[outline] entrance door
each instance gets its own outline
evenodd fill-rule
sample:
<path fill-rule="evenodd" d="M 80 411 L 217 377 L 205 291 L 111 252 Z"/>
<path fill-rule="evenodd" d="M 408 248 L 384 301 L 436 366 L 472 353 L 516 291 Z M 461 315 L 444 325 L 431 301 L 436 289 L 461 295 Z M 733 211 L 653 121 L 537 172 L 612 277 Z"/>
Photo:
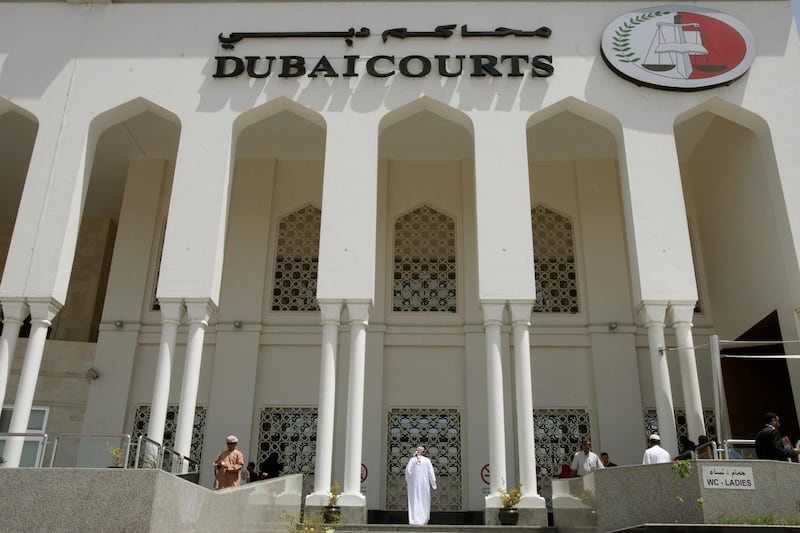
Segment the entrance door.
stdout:
<path fill-rule="evenodd" d="M 407 510 L 407 491 L 404 473 L 406 465 L 417 446 L 424 446 L 434 467 L 437 481 L 437 490 L 432 493 L 431 511 L 462 511 L 462 479 L 461 414 L 458 409 L 394 408 L 387 413 L 386 498 L 386 510 Z"/>

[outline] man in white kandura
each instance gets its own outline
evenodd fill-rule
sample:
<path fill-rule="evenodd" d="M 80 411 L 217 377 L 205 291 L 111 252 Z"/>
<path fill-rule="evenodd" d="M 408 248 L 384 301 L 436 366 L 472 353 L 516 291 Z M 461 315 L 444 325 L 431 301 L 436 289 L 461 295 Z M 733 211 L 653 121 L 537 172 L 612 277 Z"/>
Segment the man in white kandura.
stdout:
<path fill-rule="evenodd" d="M 431 496 L 431 489 L 436 490 L 436 480 L 434 471 L 431 461 L 424 456 L 425 448 L 421 446 L 416 448 L 415 455 L 409 460 L 405 470 L 408 492 L 408 507 L 409 525 L 426 525 L 430 518 Z"/>
<path fill-rule="evenodd" d="M 661 440 L 658 434 L 652 433 L 648 439 L 648 447 L 645 451 L 643 457 L 643 464 L 647 465 L 650 464 L 666 463 L 671 462 L 672 459 L 670 453 L 661 447 L 660 444 Z"/>

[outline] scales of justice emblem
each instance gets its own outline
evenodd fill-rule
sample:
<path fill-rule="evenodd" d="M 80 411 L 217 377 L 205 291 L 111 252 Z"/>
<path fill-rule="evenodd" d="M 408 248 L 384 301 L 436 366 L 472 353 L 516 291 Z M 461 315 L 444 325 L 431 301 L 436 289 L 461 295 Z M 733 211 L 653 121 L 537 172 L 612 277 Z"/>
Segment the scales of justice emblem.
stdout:
<path fill-rule="evenodd" d="M 737 20 L 720 12 L 686 6 L 671 8 L 667 7 L 647 9 L 626 14 L 611 23 L 605 30 L 602 45 L 603 56 L 607 64 L 621 76 L 645 85 L 681 90 L 696 90 L 713 87 L 729 83 L 744 74 L 749 68 L 755 53 L 753 39 L 746 27 Z"/>

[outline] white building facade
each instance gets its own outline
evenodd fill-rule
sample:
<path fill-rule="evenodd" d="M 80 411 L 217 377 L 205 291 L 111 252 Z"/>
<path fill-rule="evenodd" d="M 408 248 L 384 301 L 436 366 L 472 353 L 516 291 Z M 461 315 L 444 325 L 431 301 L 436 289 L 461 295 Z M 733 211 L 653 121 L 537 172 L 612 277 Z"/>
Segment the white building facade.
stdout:
<path fill-rule="evenodd" d="M 639 464 L 647 432 L 656 428 L 674 455 L 679 434 L 718 433 L 708 336 L 739 340 L 760 323 L 786 343 L 799 339 L 800 154 L 795 145 L 800 113 L 800 45 L 788 1 L 708 1 L 693 5 L 734 16 L 752 35 L 753 63 L 739 75 L 707 90 L 666 90 L 619 76 L 600 53 L 604 30 L 625 13 L 653 13 L 662 8 L 643 2 L 533 2 L 205 3 L 0 3 L 0 298 L 4 323 L 0 341 L 0 388 L 10 433 L 27 431 L 32 413 L 47 413 L 47 433 L 142 433 L 202 462 L 201 484 L 211 485 L 211 462 L 228 434 L 238 434 L 244 456 L 258 464 L 277 451 L 286 472 L 308 473 L 308 503 L 321 504 L 333 482 L 343 485 L 342 505 L 396 511 L 406 506 L 402 468 L 415 445 L 428 447 L 441 482 L 433 510 L 462 511 L 498 506 L 498 488 L 522 483 L 525 507 L 543 508 L 536 474 L 555 475 L 585 435 L 620 464 Z M 800 367 L 789 360 L 765 398 L 746 380 L 727 385 L 729 436 L 751 438 L 760 422 L 735 401 L 796 420 Z M 7 467 L 19 464 L 19 452 L 6 448 Z"/>

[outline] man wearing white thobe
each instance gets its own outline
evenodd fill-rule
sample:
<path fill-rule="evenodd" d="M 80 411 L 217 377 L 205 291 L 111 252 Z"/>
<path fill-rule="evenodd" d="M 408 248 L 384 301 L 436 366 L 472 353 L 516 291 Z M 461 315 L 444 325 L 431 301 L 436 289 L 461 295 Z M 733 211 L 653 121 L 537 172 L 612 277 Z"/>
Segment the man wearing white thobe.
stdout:
<path fill-rule="evenodd" d="M 643 457 L 643 464 L 647 465 L 652 464 L 667 463 L 672 461 L 671 454 L 660 446 L 661 439 L 659 435 L 654 433 L 649 436 L 648 441 L 648 447 L 645 451 Z"/>
<path fill-rule="evenodd" d="M 424 456 L 425 448 L 421 446 L 416 448 L 415 455 L 409 460 L 405 470 L 408 492 L 408 507 L 409 525 L 426 525 L 430 519 L 431 491 L 437 488 L 434 470 L 431 461 Z"/>

